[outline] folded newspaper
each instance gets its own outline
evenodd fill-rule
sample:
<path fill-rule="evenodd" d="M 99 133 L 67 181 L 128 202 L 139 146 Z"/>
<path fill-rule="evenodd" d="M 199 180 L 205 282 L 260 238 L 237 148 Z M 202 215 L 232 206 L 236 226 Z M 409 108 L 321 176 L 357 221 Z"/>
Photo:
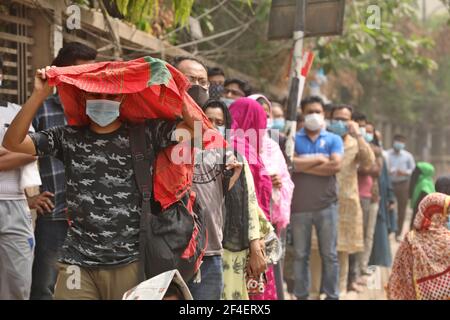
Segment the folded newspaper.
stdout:
<path fill-rule="evenodd" d="M 171 270 L 158 275 L 152 278 L 141 283 L 132 289 L 126 292 L 123 297 L 123 300 L 163 300 L 164 297 L 169 287 L 172 283 L 176 285 L 183 296 L 183 299 L 188 300 L 194 300 L 186 284 L 178 270 Z"/>

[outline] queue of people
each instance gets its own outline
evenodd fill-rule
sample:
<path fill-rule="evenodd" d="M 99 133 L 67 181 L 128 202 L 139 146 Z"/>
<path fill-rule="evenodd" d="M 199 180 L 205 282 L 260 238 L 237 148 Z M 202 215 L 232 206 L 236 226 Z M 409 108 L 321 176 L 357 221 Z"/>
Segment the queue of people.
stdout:
<path fill-rule="evenodd" d="M 369 265 L 392 266 L 389 235 L 394 232 L 401 237 L 408 198 L 412 196 L 412 207 L 418 211 L 413 227 L 422 229 L 428 206 L 419 204 L 435 191 L 429 180 L 435 171 L 427 164 L 415 163 L 411 154 L 405 150 L 405 136 L 395 136 L 392 150 L 383 150 L 381 134 L 365 116 L 347 104 L 327 104 L 318 96 L 304 97 L 298 114 L 293 161 L 284 153 L 286 143 L 284 107 L 261 93 L 254 93 L 247 81 L 227 77 L 220 67 L 209 68 L 202 61 L 191 56 L 175 57 L 171 64 L 147 56 L 130 62 L 95 64 L 96 51 L 79 43 L 67 43 L 49 67 L 36 71 L 33 94 L 22 107 L 9 103 L 0 108 L 1 123 L 0 174 L 0 299 L 121 299 L 125 293 L 150 277 L 145 263 L 158 264 L 159 247 L 145 251 L 143 234 L 149 211 L 154 218 L 172 211 L 192 217 L 193 233 L 177 237 L 177 225 L 161 227 L 160 232 L 172 232 L 177 242 L 164 244 L 164 248 L 189 264 L 176 264 L 195 300 L 285 300 L 284 283 L 294 299 L 339 299 L 349 290 L 360 291 L 371 271 Z M 137 156 L 132 133 L 138 122 L 142 128 L 147 155 Z M 142 158 L 149 162 L 151 187 L 141 183 Z M 78 267 L 79 287 L 69 285 L 74 266 Z M 28 198 L 25 188 L 39 185 L 39 194 Z M 448 198 L 433 197 L 445 212 Z M 400 263 L 396 261 L 394 280 L 402 278 Z M 390 296 L 396 297 L 398 281 L 390 286 Z M 37 218 L 33 227 L 30 210 L 36 210 Z M 439 237 L 443 240 L 448 232 L 442 229 Z"/>

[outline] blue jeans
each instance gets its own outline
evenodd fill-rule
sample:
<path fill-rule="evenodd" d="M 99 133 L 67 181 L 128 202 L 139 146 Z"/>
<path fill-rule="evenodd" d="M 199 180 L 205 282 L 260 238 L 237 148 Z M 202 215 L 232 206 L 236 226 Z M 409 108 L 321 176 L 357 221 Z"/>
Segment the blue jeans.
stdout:
<path fill-rule="evenodd" d="M 201 278 L 201 283 L 194 283 L 195 278 L 189 281 L 188 286 L 194 300 L 220 300 L 222 293 L 224 284 L 223 275 L 223 269 L 222 256 L 205 256 L 202 263 L 200 268 Z"/>
<path fill-rule="evenodd" d="M 30 300 L 52 300 L 58 272 L 56 264 L 59 251 L 65 240 L 68 228 L 68 222 L 65 220 L 51 220 L 43 218 L 38 218 L 36 221 L 35 234 L 36 243 L 35 254 L 32 271 L 32 282 Z"/>
<path fill-rule="evenodd" d="M 291 219 L 291 224 L 294 243 L 295 256 L 294 265 L 295 288 L 293 293 L 300 299 L 307 299 L 309 295 L 310 283 L 309 261 L 311 249 L 311 243 L 312 227 L 315 227 L 318 238 L 319 247 L 322 263 L 322 290 L 326 295 L 328 299 L 339 299 L 339 267 L 337 251 L 337 239 L 338 209 L 337 204 L 333 204 L 326 208 L 313 212 L 305 212 L 292 214 Z"/>

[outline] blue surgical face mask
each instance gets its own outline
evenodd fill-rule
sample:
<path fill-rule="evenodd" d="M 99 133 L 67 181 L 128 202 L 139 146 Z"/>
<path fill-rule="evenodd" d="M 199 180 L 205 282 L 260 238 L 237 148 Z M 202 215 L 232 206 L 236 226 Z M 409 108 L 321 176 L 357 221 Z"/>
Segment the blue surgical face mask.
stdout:
<path fill-rule="evenodd" d="M 348 131 L 348 128 L 347 123 L 341 120 L 332 120 L 330 126 L 329 125 L 329 130 L 338 135 L 342 137 L 346 135 Z"/>
<path fill-rule="evenodd" d="M 225 136 L 226 130 L 225 126 L 216 126 L 216 128 L 220 133 L 224 138 Z"/>
<path fill-rule="evenodd" d="M 401 142 L 397 141 L 396 140 L 393 144 L 393 147 L 396 151 L 400 151 L 404 149 L 405 148 L 405 144 Z"/>
<path fill-rule="evenodd" d="M 369 143 L 373 142 L 374 138 L 374 135 L 371 133 L 366 133 L 365 138 L 365 140 Z"/>
<path fill-rule="evenodd" d="M 272 128 L 272 129 L 276 129 L 282 131 L 285 129 L 285 119 L 281 118 L 275 118 L 277 119 L 273 119 Z"/>
<path fill-rule="evenodd" d="M 228 106 L 226 107 L 230 107 L 231 104 L 235 101 L 234 99 L 226 98 L 222 97 L 221 100 L 223 102 Z"/>
<path fill-rule="evenodd" d="M 109 100 L 101 99 L 96 100 L 86 100 L 86 113 L 90 119 L 100 126 L 105 127 L 112 123 L 119 117 L 120 111 L 119 112 L 121 102 Z"/>

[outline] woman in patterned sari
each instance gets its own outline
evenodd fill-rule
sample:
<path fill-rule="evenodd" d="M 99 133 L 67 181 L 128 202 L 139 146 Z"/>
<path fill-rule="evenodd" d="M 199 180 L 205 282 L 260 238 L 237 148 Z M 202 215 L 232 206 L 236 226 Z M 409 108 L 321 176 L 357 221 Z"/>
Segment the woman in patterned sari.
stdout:
<path fill-rule="evenodd" d="M 449 215 L 450 196 L 440 193 L 432 193 L 424 198 L 419 205 L 419 209 L 414 222 L 414 228 L 407 234 L 396 255 L 392 272 L 387 288 L 388 298 L 392 300 L 441 300 L 450 299 L 450 231 L 446 228 Z"/>

